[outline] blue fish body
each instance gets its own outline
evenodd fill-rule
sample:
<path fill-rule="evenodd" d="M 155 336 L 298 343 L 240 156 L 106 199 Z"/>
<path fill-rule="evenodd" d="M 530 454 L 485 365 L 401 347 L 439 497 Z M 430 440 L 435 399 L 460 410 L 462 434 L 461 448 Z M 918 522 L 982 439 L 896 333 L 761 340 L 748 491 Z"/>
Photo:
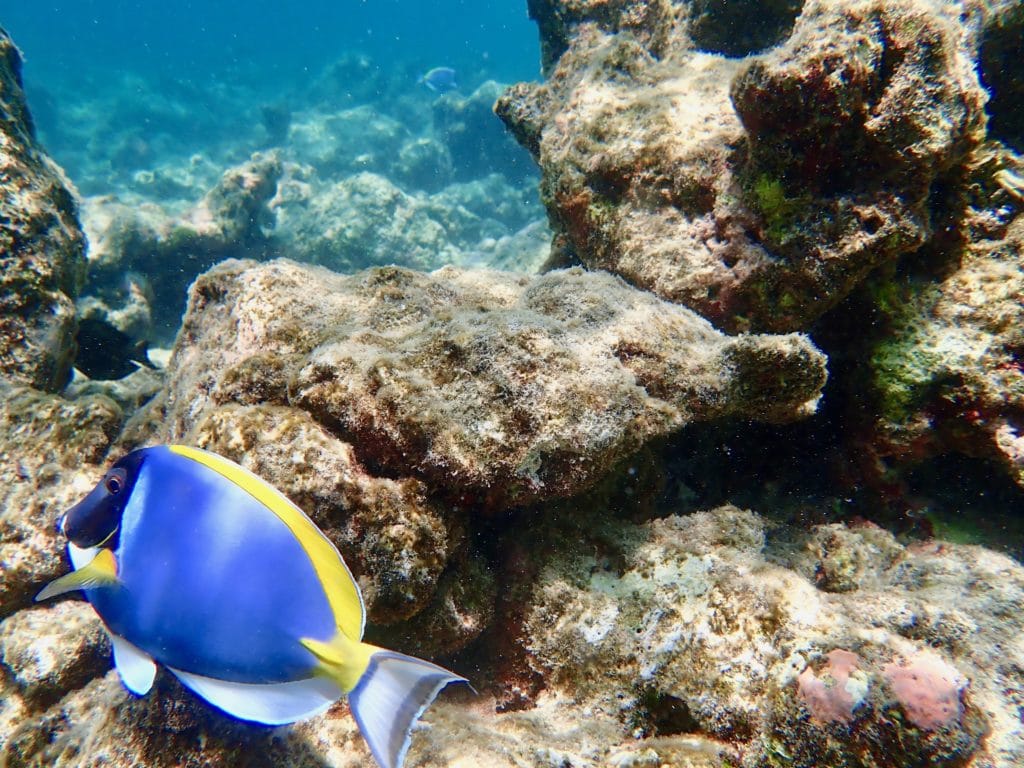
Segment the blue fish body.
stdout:
<path fill-rule="evenodd" d="M 238 718 L 269 724 L 285 724 L 321 713 L 343 695 L 379 766 L 400 768 L 409 746 L 412 726 L 445 685 L 466 679 L 434 664 L 362 642 L 366 614 L 358 585 L 335 547 L 300 509 L 267 483 L 231 461 L 202 450 L 181 446 L 158 446 L 132 452 L 114 464 L 89 495 L 64 515 L 61 521 L 74 571 L 53 581 L 37 595 L 38 600 L 81 589 L 104 622 L 113 644 L 115 665 L 127 689 L 142 696 L 151 689 L 159 662 L 209 703 Z"/>
<path fill-rule="evenodd" d="M 119 567 L 117 586 L 87 590 L 88 598 L 109 629 L 168 666 L 201 675 L 230 681 L 256 683 L 282 682 L 310 677 L 317 660 L 299 641 L 302 637 L 328 642 L 337 631 L 326 593 L 301 545 L 281 519 L 246 491 L 206 466 L 162 447 L 146 449 L 130 500 L 125 508 L 115 554 Z"/>
<path fill-rule="evenodd" d="M 458 89 L 457 78 L 455 70 L 449 67 L 437 67 L 430 70 L 420 78 L 420 82 L 424 84 L 433 91 L 442 94 L 450 92 Z"/>

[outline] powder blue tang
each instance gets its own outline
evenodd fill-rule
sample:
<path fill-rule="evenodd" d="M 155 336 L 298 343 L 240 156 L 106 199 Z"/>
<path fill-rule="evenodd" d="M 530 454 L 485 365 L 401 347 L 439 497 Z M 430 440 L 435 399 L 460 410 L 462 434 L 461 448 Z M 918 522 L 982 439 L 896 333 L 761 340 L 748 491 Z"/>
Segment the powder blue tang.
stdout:
<path fill-rule="evenodd" d="M 437 665 L 362 642 L 366 614 L 359 588 L 336 548 L 304 513 L 270 485 L 233 462 L 209 452 L 183 446 L 158 446 L 134 451 L 115 463 L 92 492 L 61 519 L 74 571 L 50 583 L 36 599 L 81 589 L 104 622 L 113 643 L 115 664 L 127 688 L 140 696 L 151 690 L 158 662 L 164 665 L 189 688 L 220 709 L 239 718 L 269 724 L 283 724 L 321 713 L 344 694 L 374 757 L 382 768 L 400 768 L 409 747 L 411 727 L 444 686 L 465 679 Z"/>

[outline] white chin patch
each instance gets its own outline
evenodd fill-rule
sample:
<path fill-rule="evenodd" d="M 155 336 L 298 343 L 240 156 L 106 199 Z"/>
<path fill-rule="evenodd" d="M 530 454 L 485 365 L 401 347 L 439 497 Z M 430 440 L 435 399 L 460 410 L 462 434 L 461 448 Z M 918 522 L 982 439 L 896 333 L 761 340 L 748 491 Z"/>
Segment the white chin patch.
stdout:
<path fill-rule="evenodd" d="M 95 558 L 99 551 L 99 547 L 81 548 L 69 541 L 67 546 L 70 559 L 75 570 L 78 570 L 91 562 Z"/>

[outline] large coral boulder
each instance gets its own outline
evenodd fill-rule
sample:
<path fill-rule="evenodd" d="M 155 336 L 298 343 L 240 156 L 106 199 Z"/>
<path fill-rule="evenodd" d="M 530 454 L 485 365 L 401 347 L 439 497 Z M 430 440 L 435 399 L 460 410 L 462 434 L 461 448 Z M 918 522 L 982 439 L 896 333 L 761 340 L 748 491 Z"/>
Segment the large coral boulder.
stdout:
<path fill-rule="evenodd" d="M 346 277 L 283 260 L 260 266 L 237 262 L 224 264 L 198 279 L 169 373 L 167 438 L 184 439 L 208 413 L 232 403 L 285 405 L 303 410 L 313 421 L 350 443 L 360 464 L 393 477 L 415 477 L 448 502 L 496 510 L 537 500 L 570 496 L 588 488 L 647 441 L 697 421 L 732 415 L 783 423 L 812 413 L 825 378 L 824 357 L 802 335 L 724 337 L 698 316 L 604 274 L 570 270 L 532 279 L 513 273 L 445 269 L 429 275 L 396 268 L 375 269 Z"/>
<path fill-rule="evenodd" d="M 547 83 L 516 85 L 503 96 L 496 108 L 521 143 L 532 151 L 543 170 L 542 195 L 556 230 L 553 263 L 578 262 L 611 271 L 670 300 L 686 304 L 725 329 L 792 330 L 806 328 L 859 284 L 874 269 L 918 248 L 932 236 L 943 210 L 932 208 L 932 191 L 960 176 L 972 150 L 984 139 L 984 91 L 975 72 L 976 26 L 955 23 L 952 8 L 913 3 L 807 2 L 790 35 L 775 49 L 745 62 L 694 49 L 703 16 L 655 14 L 658 3 L 592 3 L 595 11 L 567 28 L 565 3 L 541 25 L 542 35 L 570 34 Z M 760 4 L 747 4 L 749 24 L 757 24 Z"/>
<path fill-rule="evenodd" d="M 263 476 L 301 505 L 338 545 L 363 585 L 371 623 L 389 625 L 421 652 L 459 649 L 489 624 L 495 585 L 487 567 L 468 548 L 465 532 L 471 513 L 491 513 L 539 500 L 570 496 L 589 488 L 649 440 L 676 431 L 692 421 L 734 415 L 782 423 L 812 413 L 825 379 L 824 357 L 801 335 L 723 337 L 698 315 L 631 288 L 612 276 L 574 270 L 532 279 L 520 274 L 444 269 L 430 275 L 397 268 L 374 269 L 348 276 L 279 259 L 265 264 L 226 262 L 196 280 L 161 399 L 148 409 L 158 423 L 140 440 L 196 444 L 229 456 Z"/>
<path fill-rule="evenodd" d="M 50 391 L 59 390 L 67 381 L 74 353 L 75 318 L 74 303 L 85 274 L 85 240 L 78 223 L 76 204 L 61 170 L 44 154 L 38 144 L 22 86 L 20 53 L 5 31 L 0 28 L 0 177 L 3 193 L 0 197 L 0 375 L 11 381 Z"/>

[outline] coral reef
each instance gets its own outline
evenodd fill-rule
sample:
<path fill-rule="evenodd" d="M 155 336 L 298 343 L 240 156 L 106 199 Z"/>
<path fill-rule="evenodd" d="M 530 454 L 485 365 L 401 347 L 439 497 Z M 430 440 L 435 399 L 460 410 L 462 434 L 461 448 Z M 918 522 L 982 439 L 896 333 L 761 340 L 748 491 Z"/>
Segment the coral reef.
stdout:
<path fill-rule="evenodd" d="M 703 19 L 665 18 L 657 3 L 591 3 L 617 19 L 576 26 L 547 83 L 515 86 L 498 101 L 497 111 L 543 168 L 542 195 L 556 232 L 552 263 L 580 262 L 591 267 L 611 270 L 665 298 L 686 304 L 725 329 L 803 330 L 857 286 L 872 269 L 919 248 L 939 225 L 930 206 L 932 189 L 961 173 L 971 151 L 984 140 L 984 92 L 975 73 L 976 24 L 953 25 L 943 9 L 912 3 L 807 2 L 791 34 L 777 48 L 743 62 L 695 51 L 690 32 L 699 34 Z M 729 3 L 736 13 L 749 4 Z"/>
<path fill-rule="evenodd" d="M 365 758 L 347 719 L 335 715 L 310 723 L 268 748 L 260 731 L 216 717 L 164 676 L 153 694 L 138 700 L 125 693 L 111 673 L 102 678 L 106 645 L 94 624 L 68 603 L 44 610 L 27 607 L 33 592 L 62 568 L 52 519 L 86 489 L 107 454 L 141 442 L 181 440 L 222 453 L 266 477 L 302 506 L 341 549 L 363 587 L 375 639 L 417 653 L 450 653 L 466 647 L 494 622 L 497 584 L 488 561 L 470 548 L 467 530 L 481 514 L 530 500 L 570 495 L 590 486 L 646 441 L 696 420 L 735 414 L 784 422 L 811 413 L 825 378 L 824 357 L 802 336 L 725 338 L 696 315 L 606 276 L 573 270 L 539 277 L 446 268 L 430 275 L 390 267 L 346 276 L 284 260 L 263 264 L 229 261 L 199 278 L 159 395 L 127 424 L 113 400 L 82 388 L 73 402 L 25 389 L 7 392 L 2 427 L 27 458 L 12 465 L 3 535 L 3 612 L 11 634 L 2 636 L 0 746 L 8 765 L 81 763 L 79 751 L 88 740 L 88 761 L 162 765 L 167 756 L 205 764 L 236 761 L 239 743 L 299 764 L 345 746 L 332 765 Z M 602 716 L 590 729 L 603 739 L 582 746 L 584 755 L 607 755 L 620 741 L 624 761 L 634 752 L 609 718 Z M 508 726 L 486 721 L 454 726 L 471 734 L 476 754 L 494 755 L 493 728 L 530 729 L 518 714 Z M 669 742 L 665 754 L 693 754 L 713 766 L 723 747 Z M 76 649 L 56 657 L 26 650 L 25 639 L 53 635 L 51 644 Z M 125 732 L 117 737 L 89 735 L 113 721 Z M 450 744 L 425 743 L 422 749 L 449 757 Z M 555 734 L 550 749 L 569 750 L 573 739 Z M 508 411 L 493 411 L 499 389 Z"/>
<path fill-rule="evenodd" d="M 394 262 L 404 266 L 421 269 L 460 260 L 460 248 L 449 240 L 449 232 L 428 205 L 424 205 L 420 198 L 407 194 L 385 177 L 367 171 L 347 177 L 326 189 L 310 192 L 308 196 L 286 196 L 276 203 L 277 239 L 284 251 L 311 263 L 321 264 L 337 271 L 351 272 L 368 264 Z M 453 219 L 457 212 L 448 212 Z"/>
<path fill-rule="evenodd" d="M 5 31 L 0 28 L 0 176 L 3 192 L 0 196 L 0 375 L 10 381 L 50 391 L 61 389 L 67 381 L 74 352 L 75 315 L 74 302 L 81 287 L 85 270 L 85 241 L 77 219 L 76 204 L 62 171 L 42 152 L 36 140 L 34 126 L 25 101 L 21 76 L 21 54 Z"/>
<path fill-rule="evenodd" d="M 1024 198 L 1024 164 L 1020 161 L 1019 49 L 1022 18 L 1018 3 L 824 2 L 753 4 L 739 0 L 672 8 L 663 3 L 533 2 L 530 11 L 540 23 L 549 80 L 512 87 L 495 108 L 543 169 L 542 194 L 555 234 L 548 268 L 573 263 L 615 272 L 630 282 L 694 309 L 728 332 L 806 330 L 833 342 L 844 365 L 835 386 L 846 410 L 848 465 L 887 503 L 906 510 L 904 471 L 926 459 L 953 452 L 997 462 L 1018 485 L 1021 481 L 1020 356 L 1019 216 Z"/>
<path fill-rule="evenodd" d="M 263 729 L 222 717 L 161 671 L 149 696 L 131 696 L 109 668 L 109 646 L 98 620 L 78 599 L 35 607 L 32 594 L 66 568 L 54 522 L 124 450 L 165 441 L 212 449 L 266 478 L 304 509 L 346 557 L 366 599 L 370 641 L 425 657 L 443 657 L 482 692 L 447 692 L 414 735 L 407 765 L 744 768 L 891 767 L 1004 768 L 1024 764 L 1024 568 L 986 547 L 934 540 L 928 499 L 911 499 L 907 468 L 952 452 L 972 458 L 1019 499 L 1024 483 L 1024 222 L 1019 1 L 882 0 L 528 0 L 541 32 L 545 82 L 503 88 L 481 72 L 475 90 L 438 96 L 416 87 L 413 64 L 386 69 L 353 52 L 311 80 L 306 91 L 250 105 L 251 125 L 190 158 L 168 147 L 198 101 L 195 86 L 169 84 L 159 98 L 120 102 L 107 128 L 87 138 L 101 149 L 83 208 L 89 241 L 87 284 L 73 195 L 38 147 L 21 90 L 17 49 L 0 32 L 0 283 L 0 764 L 7 766 L 365 766 L 372 760 L 344 703 L 289 729 Z M 115 381 L 68 379 L 76 317 L 174 347 L 169 359 Z M 966 486 L 951 497 L 962 529 L 986 520 L 1020 550 L 998 521 L 1021 508 L 985 487 L 968 507 Z M 532 165 L 501 131 L 493 108 L 537 162 L 554 242 L 531 193 Z M 147 136 L 115 123 L 162 119 L 167 135 Z M 87 141 L 71 119 L 59 143 Z M 912 521 L 890 533 L 893 509 Z"/>
<path fill-rule="evenodd" d="M 227 170 L 199 202 L 176 216 L 159 205 L 134 205 L 109 196 L 88 198 L 82 214 L 89 241 L 89 294 L 82 299 L 84 307 L 93 302 L 108 311 L 104 313 L 116 327 L 170 342 L 179 325 L 188 286 L 195 276 L 224 258 L 261 254 L 268 246 L 262 228 L 269 223 L 271 215 L 267 205 L 276 192 L 282 170 L 280 160 L 274 152 L 254 154 L 247 162 Z M 141 302 L 142 322 L 131 323 L 138 315 Z M 120 312 L 121 318 L 109 311 L 108 307 Z"/>
<path fill-rule="evenodd" d="M 430 710 L 430 726 L 415 735 L 409 761 L 416 765 L 582 765 L 795 766 L 1014 765 L 1024 753 L 1016 709 L 1022 695 L 1018 613 L 1024 573 L 1012 560 L 975 547 L 937 546 L 903 547 L 878 529 L 843 529 L 843 540 L 864 550 L 885 539 L 885 555 L 869 564 L 879 583 L 845 594 L 817 590 L 811 581 L 819 563 L 817 546 L 772 551 L 759 515 L 726 507 L 635 526 L 594 518 L 584 532 L 551 520 L 533 533 L 551 543 L 528 609 L 528 656 L 548 685 L 532 710 L 494 715 L 489 699 L 442 702 Z M 343 707 L 272 737 L 260 729 L 209 716 L 166 675 L 151 695 L 137 700 L 124 691 L 112 673 L 103 678 L 78 656 L 62 656 L 50 675 L 78 674 L 71 693 L 47 708 L 32 704 L 4 747 L 9 765 L 229 764 L 244 755 L 298 765 L 353 767 L 368 758 Z M 19 696 L 5 698 L 2 707 L 26 706 Z"/>
<path fill-rule="evenodd" d="M 1019 720 L 1021 650 L 1014 608 L 1024 589 L 1024 569 L 1010 559 L 977 548 L 946 545 L 903 547 L 880 529 L 841 529 L 839 549 L 858 559 L 875 550 L 869 566 L 877 581 L 847 592 L 824 592 L 811 581 L 821 565 L 813 530 L 806 549 L 771 550 L 761 517 L 730 506 L 710 511 L 662 519 L 636 527 L 594 526 L 543 566 L 527 613 L 525 645 L 550 694 L 572 697 L 577 707 L 620 718 L 623 735 L 694 735 L 726 740 L 738 746 L 740 757 L 731 765 L 853 766 L 948 765 L 1013 765 L 1024 756 Z"/>
<path fill-rule="evenodd" d="M 410 136 L 408 130 L 394 118 L 380 113 L 371 106 L 364 105 L 328 114 L 315 112 L 293 121 L 286 141 L 290 158 L 302 164 L 313 166 L 324 179 L 341 178 L 354 173 L 365 172 L 387 173 L 392 163 Z"/>
<path fill-rule="evenodd" d="M 394 121 L 361 109 L 293 124 L 288 147 L 253 154 L 249 160 L 224 172 L 218 182 L 197 201 L 149 202 L 134 193 L 126 197 L 98 196 L 85 199 L 83 216 L 90 243 L 88 284 L 79 305 L 79 315 L 101 317 L 122 331 L 169 345 L 180 323 L 188 285 L 205 269 L 225 258 L 264 258 L 273 253 L 286 253 L 297 260 L 324 265 L 337 271 L 354 271 L 370 265 L 393 263 L 426 271 L 448 264 L 501 264 L 519 270 L 535 268 L 546 258 L 528 238 L 515 236 L 526 227 L 541 228 L 533 192 L 500 174 L 474 175 L 500 163 L 488 161 L 494 150 L 493 129 L 479 133 L 479 98 L 451 119 L 450 132 L 469 131 L 462 139 L 472 167 L 458 174 L 465 181 L 453 182 L 452 158 L 447 147 L 434 139 L 403 139 L 406 130 Z M 363 118 L 372 126 L 384 122 L 395 140 L 390 144 L 362 124 Z M 392 177 L 411 186 L 408 192 L 392 181 Z M 488 110 L 489 118 L 500 133 L 500 124 Z"/>
<path fill-rule="evenodd" d="M 345 277 L 280 260 L 262 266 L 227 262 L 198 279 L 168 373 L 166 438 L 183 439 L 208 410 L 230 402 L 282 404 L 299 408 L 353 445 L 360 463 L 391 475 L 418 477 L 452 502 L 495 510 L 540 499 L 562 498 L 585 490 L 645 442 L 695 421 L 732 416 L 781 422 L 811 414 L 825 379 L 824 357 L 801 335 L 724 337 L 692 312 L 631 288 L 611 276 L 577 270 L 552 273 L 536 280 L 512 273 L 445 269 L 431 275 L 387 267 Z"/>

